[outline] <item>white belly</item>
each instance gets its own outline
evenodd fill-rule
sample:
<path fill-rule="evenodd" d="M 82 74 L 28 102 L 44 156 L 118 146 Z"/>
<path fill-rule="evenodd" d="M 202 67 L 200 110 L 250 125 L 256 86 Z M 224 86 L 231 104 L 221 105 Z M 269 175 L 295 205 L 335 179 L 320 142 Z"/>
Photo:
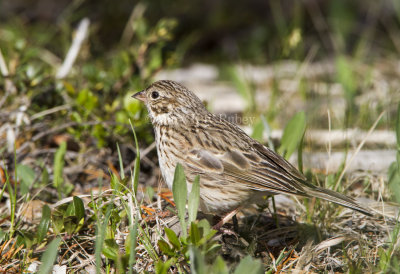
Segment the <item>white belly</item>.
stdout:
<path fill-rule="evenodd" d="M 158 157 L 161 174 L 164 180 L 168 187 L 168 188 L 172 190 L 173 181 L 174 177 L 175 167 L 177 163 L 177 160 L 173 153 L 169 153 L 170 148 L 166 147 L 163 147 L 163 143 L 160 139 L 160 130 L 161 129 L 157 128 L 155 130 L 155 137 Z M 162 139 L 164 137 L 162 136 L 161 136 Z M 168 164 L 165 162 L 168 161 Z"/>
<path fill-rule="evenodd" d="M 160 150 L 159 146 L 157 146 L 157 150 L 159 162 L 159 165 L 161 172 L 163 178 L 168 187 L 168 188 L 172 190 L 172 187 L 174 175 L 174 168 L 172 168 L 168 167 L 166 163 L 165 164 L 166 159 L 165 155 L 162 154 L 162 152 L 160 152 Z M 173 167 L 174 166 L 176 165 L 174 161 Z"/>

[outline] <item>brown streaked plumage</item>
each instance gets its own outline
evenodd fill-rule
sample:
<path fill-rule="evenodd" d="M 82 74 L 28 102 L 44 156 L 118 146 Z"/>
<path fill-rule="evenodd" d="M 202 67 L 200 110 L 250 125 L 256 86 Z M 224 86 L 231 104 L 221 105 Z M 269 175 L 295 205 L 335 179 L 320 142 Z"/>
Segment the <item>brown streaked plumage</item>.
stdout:
<path fill-rule="evenodd" d="M 152 123 L 154 128 L 160 167 L 163 177 L 168 186 L 172 188 L 174 171 L 177 163 L 182 163 L 189 183 L 188 191 L 196 175 L 200 175 L 200 186 L 201 210 L 219 215 L 227 213 L 252 200 L 256 196 L 268 194 L 289 194 L 310 197 L 318 197 L 347 207 L 371 216 L 370 211 L 357 203 L 354 199 L 333 191 L 321 188 L 308 183 L 304 175 L 283 158 L 271 150 L 250 137 L 237 126 L 207 111 L 198 97 L 192 92 L 178 83 L 173 81 L 162 80 L 154 83 L 146 89 L 132 96 L 145 102 Z"/>

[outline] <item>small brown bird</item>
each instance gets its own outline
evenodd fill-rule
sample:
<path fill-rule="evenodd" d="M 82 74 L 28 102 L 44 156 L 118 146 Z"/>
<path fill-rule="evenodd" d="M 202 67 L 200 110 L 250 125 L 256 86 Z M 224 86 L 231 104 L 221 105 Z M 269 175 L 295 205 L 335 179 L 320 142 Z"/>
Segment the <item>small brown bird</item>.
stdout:
<path fill-rule="evenodd" d="M 315 186 L 309 183 L 304 175 L 282 157 L 250 137 L 237 126 L 207 111 L 200 99 L 192 92 L 177 82 L 165 80 L 161 80 L 154 83 L 146 89 L 131 96 L 142 101 L 146 104 L 154 129 L 160 168 L 164 179 L 170 189 L 172 189 L 174 173 L 177 163 L 182 164 L 187 178 L 189 191 L 196 175 L 200 175 L 200 208 L 203 212 L 221 215 L 226 214 L 248 203 L 253 203 L 258 196 L 274 194 L 288 194 L 301 196 L 322 198 L 371 216 L 370 211 L 357 203 L 354 199 L 333 191 Z"/>

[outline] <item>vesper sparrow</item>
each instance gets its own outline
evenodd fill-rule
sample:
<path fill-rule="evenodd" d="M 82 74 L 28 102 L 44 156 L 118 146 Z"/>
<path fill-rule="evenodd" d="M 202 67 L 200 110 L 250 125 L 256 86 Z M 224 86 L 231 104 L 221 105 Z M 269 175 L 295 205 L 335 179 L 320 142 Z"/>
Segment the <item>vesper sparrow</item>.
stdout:
<path fill-rule="evenodd" d="M 177 82 L 165 80 L 161 80 L 154 83 L 146 89 L 131 96 L 144 102 L 148 110 L 149 116 L 154 127 L 159 163 L 162 175 L 169 188 L 172 189 L 174 171 L 177 163 L 182 163 L 188 183 L 188 190 L 191 191 L 191 185 L 196 175 L 200 175 L 200 209 L 205 212 L 221 215 L 228 213 L 247 203 L 252 203 L 257 196 L 272 194 L 287 194 L 321 198 L 369 215 L 369 210 L 356 203 L 354 199 L 333 191 L 315 186 L 309 183 L 304 175 L 282 157 L 250 137 L 237 126 L 207 111 L 200 99 L 192 92 Z"/>

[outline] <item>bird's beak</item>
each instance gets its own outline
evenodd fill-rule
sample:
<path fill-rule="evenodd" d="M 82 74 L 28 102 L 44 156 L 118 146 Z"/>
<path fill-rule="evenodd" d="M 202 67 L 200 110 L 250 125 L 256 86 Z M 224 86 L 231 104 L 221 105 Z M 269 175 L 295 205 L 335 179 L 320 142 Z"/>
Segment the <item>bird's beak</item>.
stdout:
<path fill-rule="evenodd" d="M 146 102 L 147 98 L 146 99 L 145 91 L 143 90 L 139 92 L 138 92 L 133 95 L 132 94 L 132 98 L 134 98 L 144 102 Z"/>

